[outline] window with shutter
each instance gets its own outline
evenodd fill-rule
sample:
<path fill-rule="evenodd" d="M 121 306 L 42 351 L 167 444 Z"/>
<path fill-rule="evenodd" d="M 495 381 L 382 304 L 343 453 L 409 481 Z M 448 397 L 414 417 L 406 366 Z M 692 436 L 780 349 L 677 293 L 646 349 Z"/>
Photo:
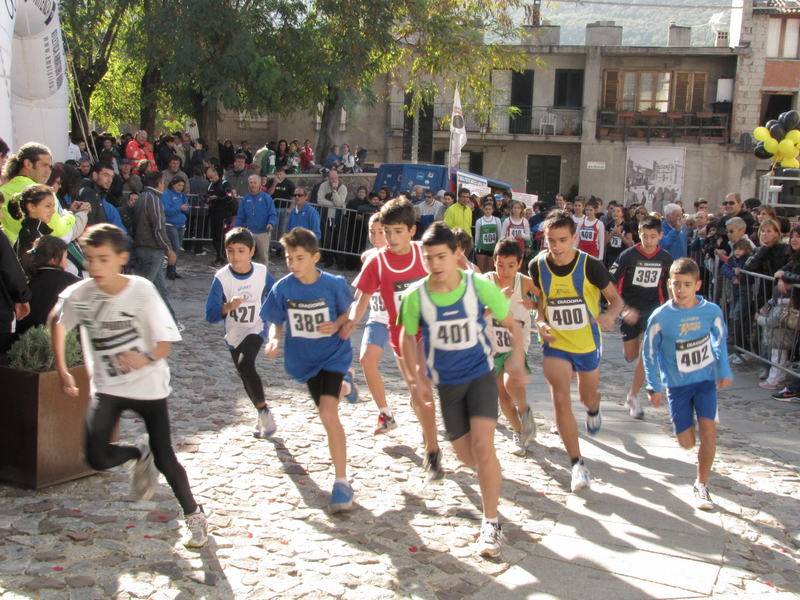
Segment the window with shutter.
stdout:
<path fill-rule="evenodd" d="M 673 112 L 690 112 L 690 101 L 691 87 L 690 83 L 691 79 L 691 73 L 685 72 L 677 72 L 675 79 L 675 92 L 672 107 Z"/>
<path fill-rule="evenodd" d="M 700 112 L 705 110 L 706 104 L 707 87 L 708 79 L 708 73 L 702 72 L 692 72 L 693 77 L 691 101 L 691 112 Z"/>
<path fill-rule="evenodd" d="M 615 70 L 605 70 L 605 77 L 603 99 L 603 108 L 616 111 L 618 102 L 620 72 Z"/>

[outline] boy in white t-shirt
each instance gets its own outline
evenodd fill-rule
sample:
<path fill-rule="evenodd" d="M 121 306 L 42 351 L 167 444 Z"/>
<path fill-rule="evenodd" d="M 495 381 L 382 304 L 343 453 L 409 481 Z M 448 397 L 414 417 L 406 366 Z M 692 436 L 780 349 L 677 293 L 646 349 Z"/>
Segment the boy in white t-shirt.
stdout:
<path fill-rule="evenodd" d="M 120 228 L 104 223 L 91 228 L 82 237 L 81 242 L 91 278 L 72 285 L 62 292 L 49 318 L 56 365 L 63 391 L 69 396 L 77 397 L 78 389 L 65 361 L 65 339 L 67 331 L 80 325 L 83 354 L 90 377 L 93 400 L 87 414 L 86 460 L 93 469 L 106 470 L 133 460 L 132 481 L 134 494 L 139 501 L 150 500 L 156 488 L 158 476 L 153 465 L 165 476 L 183 509 L 189 533 L 185 546 L 201 548 L 207 541 L 206 516 L 193 497 L 186 472 L 176 457 L 171 441 L 167 400 L 170 390 L 170 374 L 166 359 L 171 351 L 171 343 L 181 340 L 173 318 L 152 283 L 142 277 L 122 275 L 122 269 L 129 261 L 127 238 Z M 135 445 L 109 443 L 121 413 L 130 409 L 142 416 L 147 433 L 139 437 Z"/>
<path fill-rule="evenodd" d="M 249 230 L 238 226 L 227 233 L 225 240 L 225 252 L 229 263 L 216 273 L 206 301 L 206 320 L 211 323 L 225 322 L 225 337 L 235 366 L 247 394 L 257 411 L 257 418 L 253 433 L 253 437 L 264 438 L 273 436 L 277 429 L 273 415 L 266 403 L 263 383 L 254 365 L 267 335 L 267 323 L 261 319 L 260 310 L 275 281 L 265 265 L 251 262 L 256 249 L 255 238 Z"/>

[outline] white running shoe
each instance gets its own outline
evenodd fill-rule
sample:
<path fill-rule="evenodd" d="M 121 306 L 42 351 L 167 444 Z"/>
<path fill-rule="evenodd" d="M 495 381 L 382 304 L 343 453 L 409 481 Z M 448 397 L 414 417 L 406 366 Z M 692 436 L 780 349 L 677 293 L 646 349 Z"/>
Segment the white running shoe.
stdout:
<path fill-rule="evenodd" d="M 521 425 L 521 434 L 522 440 L 526 446 L 535 440 L 537 433 L 537 428 L 532 410 L 529 405 L 525 412 L 519 414 Z"/>
<path fill-rule="evenodd" d="M 204 513 L 202 506 L 198 505 L 197 509 L 193 514 L 186 515 L 186 524 L 189 534 L 189 538 L 184 542 L 184 546 L 191 548 L 199 548 L 204 546 L 208 542 L 207 527 L 207 519 Z"/>
<path fill-rule="evenodd" d="M 641 406 L 639 399 L 635 396 L 628 396 L 626 403 L 626 405 L 629 409 L 630 416 L 634 419 L 638 420 L 643 419 L 644 415 L 644 411 Z"/>
<path fill-rule="evenodd" d="M 587 431 L 591 436 L 595 436 L 599 431 L 601 427 L 602 423 L 602 414 L 600 409 L 598 406 L 598 412 L 594 415 L 590 415 L 587 409 L 586 418 L 586 427 Z"/>
<path fill-rule="evenodd" d="M 714 504 L 710 497 L 708 485 L 697 482 L 696 481 L 693 487 L 695 499 L 695 506 L 697 509 L 710 511 L 714 509 Z"/>
<path fill-rule="evenodd" d="M 493 558 L 499 556 L 501 552 L 502 529 L 499 524 L 494 524 L 487 521 L 483 522 L 478 542 L 478 551 L 481 556 Z"/>
<path fill-rule="evenodd" d="M 513 432 L 511 444 L 511 453 L 520 456 L 525 456 L 526 452 L 527 452 L 526 445 L 523 441 L 521 434 L 517 432 Z"/>
<path fill-rule="evenodd" d="M 263 439 L 266 438 L 271 437 L 276 433 L 277 429 L 274 416 L 270 410 L 266 407 L 262 410 L 257 408 L 258 414 L 256 424 L 254 428 L 253 435 L 254 437 Z"/>
<path fill-rule="evenodd" d="M 589 470 L 582 462 L 578 462 L 573 466 L 572 471 L 571 489 L 573 493 L 589 487 L 591 486 L 591 479 Z"/>
<path fill-rule="evenodd" d="M 149 435 L 145 433 L 139 436 L 134 445 L 140 450 L 141 456 L 131 467 L 131 478 L 133 495 L 137 498 L 137 501 L 146 501 L 151 499 L 157 487 L 158 472 L 155 469 L 153 456 L 149 444 Z"/>

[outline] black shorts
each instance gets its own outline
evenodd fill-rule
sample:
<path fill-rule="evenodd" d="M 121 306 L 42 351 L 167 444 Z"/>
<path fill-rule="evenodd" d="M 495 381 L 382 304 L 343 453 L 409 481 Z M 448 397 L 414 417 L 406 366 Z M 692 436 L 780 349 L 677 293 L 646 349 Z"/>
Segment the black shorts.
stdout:
<path fill-rule="evenodd" d="M 344 376 L 344 374 L 330 371 L 322 370 L 307 381 L 307 385 L 316 406 L 319 407 L 321 395 L 327 395 L 332 396 L 338 399 L 339 397 Z"/>
<path fill-rule="evenodd" d="M 478 255 L 489 256 L 493 256 L 493 251 L 489 250 L 477 249 L 476 247 L 476 254 Z"/>
<path fill-rule="evenodd" d="M 437 386 L 439 395 L 442 415 L 444 422 L 448 440 L 452 442 L 467 434 L 470 430 L 470 418 L 475 417 L 484 417 L 497 420 L 498 416 L 498 392 L 496 376 L 493 370 L 471 381 L 457 384 L 441 384 Z"/>
<path fill-rule="evenodd" d="M 650 314 L 639 317 L 636 323 L 630 325 L 623 320 L 620 326 L 620 330 L 623 342 L 625 342 L 637 339 L 646 331 L 647 324 Z"/>

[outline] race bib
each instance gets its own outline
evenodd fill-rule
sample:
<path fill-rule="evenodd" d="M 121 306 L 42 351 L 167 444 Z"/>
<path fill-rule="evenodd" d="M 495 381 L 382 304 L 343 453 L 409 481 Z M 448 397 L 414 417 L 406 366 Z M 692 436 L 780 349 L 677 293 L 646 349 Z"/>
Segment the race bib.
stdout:
<path fill-rule="evenodd" d="M 610 246 L 614 248 L 618 248 L 622 247 L 622 240 L 621 238 L 617 236 L 613 236 L 610 242 Z"/>
<path fill-rule="evenodd" d="M 92 338 L 92 345 L 97 365 L 94 376 L 99 384 L 112 384 L 123 383 L 139 376 L 134 369 L 126 373 L 121 370 L 118 364 L 118 357 L 124 350 L 139 353 L 146 350 L 142 347 L 142 341 L 136 329 L 132 328 L 122 332 L 106 338 Z"/>
<path fill-rule="evenodd" d="M 566 331 L 582 329 L 589 323 L 588 309 L 584 301 L 580 298 L 563 298 L 559 299 L 547 299 L 547 315 L 550 326 L 554 329 L 560 331 Z"/>
<path fill-rule="evenodd" d="M 506 328 L 496 320 L 493 319 L 494 345 L 497 353 L 503 353 L 510 352 L 512 349 L 510 335 L 508 329 Z"/>
<path fill-rule="evenodd" d="M 676 356 L 679 372 L 688 374 L 702 369 L 714 363 L 714 358 L 711 346 L 710 334 L 707 334 L 703 337 L 698 339 L 680 342 L 676 342 Z"/>
<path fill-rule="evenodd" d="M 634 270 L 632 283 L 637 286 L 647 288 L 653 288 L 658 286 L 662 270 L 660 266 L 649 266 L 638 264 Z"/>
<path fill-rule="evenodd" d="M 236 309 L 228 312 L 227 316 L 238 323 L 243 324 L 249 324 L 254 323 L 257 315 L 255 304 L 243 304 Z"/>
<path fill-rule="evenodd" d="M 433 323 L 431 339 L 431 344 L 434 349 L 453 351 L 464 350 L 473 347 L 477 342 L 477 336 L 474 329 L 474 322 L 471 323 L 468 318 L 439 321 Z"/>
<path fill-rule="evenodd" d="M 482 235 L 482 244 L 487 245 L 495 244 L 497 240 L 497 234 L 494 232 L 484 232 Z"/>
<path fill-rule="evenodd" d="M 579 235 L 581 241 L 590 241 L 588 242 L 594 241 L 595 237 L 595 228 L 584 228 L 586 227 L 580 229 Z"/>
<path fill-rule="evenodd" d="M 370 307 L 372 311 L 377 312 L 385 312 L 386 308 L 383 299 L 379 293 L 371 295 L 370 303 Z"/>
<path fill-rule="evenodd" d="M 330 337 L 318 331 L 319 324 L 330 321 L 330 310 L 325 299 L 320 299 L 307 301 L 287 300 L 291 335 L 298 338 L 315 339 Z"/>
<path fill-rule="evenodd" d="M 524 233 L 524 228 L 522 227 L 510 227 L 509 230 L 509 235 L 510 237 L 517 238 L 517 236 L 522 236 Z"/>
<path fill-rule="evenodd" d="M 393 285 L 393 296 L 395 307 L 396 313 L 400 315 L 400 309 L 402 302 L 403 295 L 408 288 L 422 277 L 404 281 L 394 282 Z"/>

